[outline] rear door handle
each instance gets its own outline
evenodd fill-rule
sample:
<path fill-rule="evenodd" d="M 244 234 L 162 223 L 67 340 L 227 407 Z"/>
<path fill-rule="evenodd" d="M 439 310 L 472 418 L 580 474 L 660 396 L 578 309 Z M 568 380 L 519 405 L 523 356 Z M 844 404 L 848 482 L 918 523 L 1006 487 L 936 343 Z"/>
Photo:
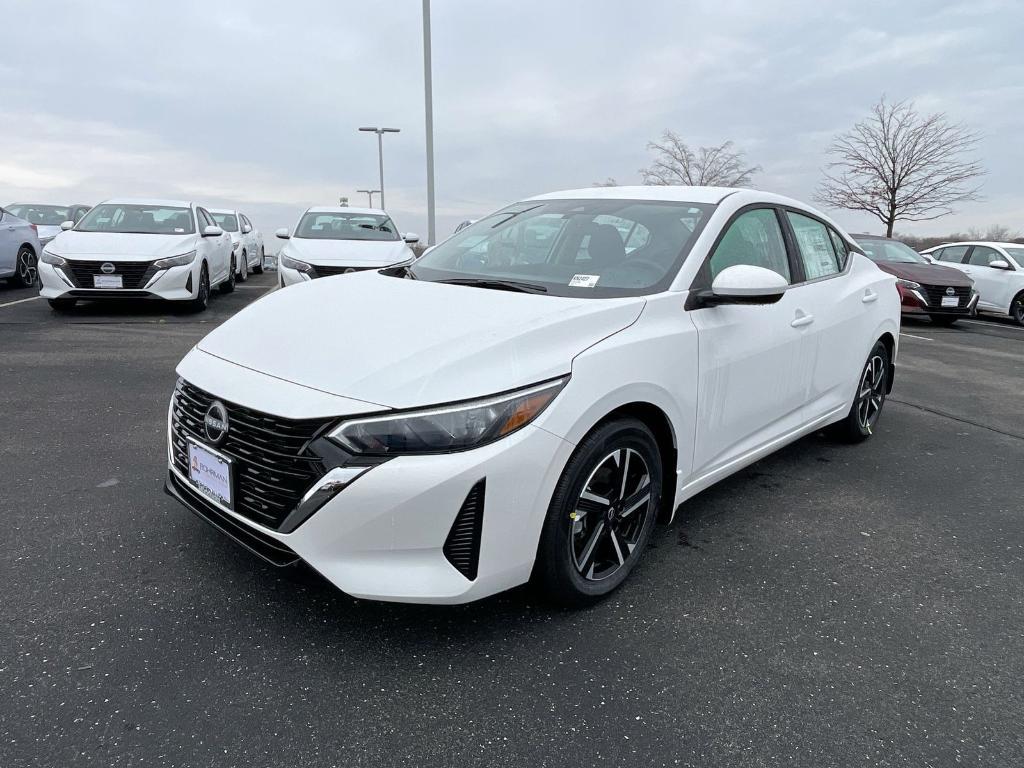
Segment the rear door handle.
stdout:
<path fill-rule="evenodd" d="M 866 304 L 871 303 L 877 300 L 878 294 L 870 289 L 867 289 L 864 294 L 862 298 L 862 302 Z"/>
<path fill-rule="evenodd" d="M 814 316 L 810 314 L 801 313 L 791 322 L 791 327 L 797 328 L 809 325 L 814 322 Z"/>

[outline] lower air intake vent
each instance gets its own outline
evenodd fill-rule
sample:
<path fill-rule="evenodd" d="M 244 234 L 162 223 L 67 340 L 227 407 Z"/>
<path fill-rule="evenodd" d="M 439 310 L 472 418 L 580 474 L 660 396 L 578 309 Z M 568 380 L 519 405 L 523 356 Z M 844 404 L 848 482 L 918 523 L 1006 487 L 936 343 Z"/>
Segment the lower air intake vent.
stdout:
<path fill-rule="evenodd" d="M 471 581 L 477 578 L 484 507 L 485 480 L 481 479 L 471 489 L 457 515 L 445 542 L 443 552 L 447 560 L 463 575 Z"/>

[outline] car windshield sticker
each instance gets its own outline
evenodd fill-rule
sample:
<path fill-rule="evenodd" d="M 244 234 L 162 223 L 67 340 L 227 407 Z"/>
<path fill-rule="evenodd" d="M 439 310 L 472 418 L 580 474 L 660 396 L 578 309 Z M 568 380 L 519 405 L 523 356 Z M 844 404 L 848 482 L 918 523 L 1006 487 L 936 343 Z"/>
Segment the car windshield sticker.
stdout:
<path fill-rule="evenodd" d="M 596 286 L 600 277 L 599 275 L 593 275 L 577 274 L 572 277 L 568 284 L 571 287 L 577 287 L 592 288 Z"/>
<path fill-rule="evenodd" d="M 185 232 L 184 228 L 175 228 L 174 231 L 176 233 L 183 233 Z"/>

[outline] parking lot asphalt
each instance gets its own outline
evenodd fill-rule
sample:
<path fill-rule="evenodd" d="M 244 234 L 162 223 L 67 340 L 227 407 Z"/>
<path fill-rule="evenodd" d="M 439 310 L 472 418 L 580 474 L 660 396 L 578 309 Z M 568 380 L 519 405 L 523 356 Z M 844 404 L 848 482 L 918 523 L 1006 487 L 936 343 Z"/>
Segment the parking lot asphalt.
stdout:
<path fill-rule="evenodd" d="M 1021 509 L 1024 426 L 1020 387 L 1024 364 L 1024 329 L 984 320 L 945 329 L 905 322 L 896 386 L 872 441 L 853 447 L 813 434 L 688 501 L 673 524 L 656 530 L 652 548 L 619 593 L 588 611 L 554 611 L 525 587 L 467 607 L 406 606 L 354 600 L 304 569 L 278 570 L 260 563 L 160 492 L 165 472 L 164 421 L 176 363 L 205 332 L 269 288 L 274 276 L 264 274 L 200 315 L 171 314 L 162 306 L 89 307 L 62 317 L 26 292 L 0 290 L 0 505 L 6 532 L 0 555 L 0 766 L 522 766 L 884 766 L 1020 765 L 1024 751 L 1024 524 Z"/>

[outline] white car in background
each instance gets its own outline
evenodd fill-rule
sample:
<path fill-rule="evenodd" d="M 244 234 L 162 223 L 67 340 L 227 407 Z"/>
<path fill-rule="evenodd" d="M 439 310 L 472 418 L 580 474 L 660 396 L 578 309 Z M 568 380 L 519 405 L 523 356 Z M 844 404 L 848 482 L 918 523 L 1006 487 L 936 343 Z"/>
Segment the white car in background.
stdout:
<path fill-rule="evenodd" d="M 62 232 L 43 249 L 39 264 L 41 294 L 58 311 L 69 310 L 79 299 L 102 300 L 126 298 L 147 298 L 186 302 L 196 311 L 207 308 L 211 289 L 218 286 L 223 293 L 231 292 L 236 284 L 230 237 L 217 225 L 209 212 L 191 202 L 135 199 L 108 200 L 92 208 L 74 228 Z"/>
<path fill-rule="evenodd" d="M 282 287 L 307 281 L 316 278 L 380 268 L 414 260 L 414 254 L 409 246 L 419 241 L 418 235 L 411 233 L 400 236 L 393 222 L 385 212 L 375 209 L 340 207 L 314 207 L 305 211 L 291 235 L 286 228 L 278 229 L 275 236 L 288 241 L 279 252 L 278 263 L 279 283 Z"/>
<path fill-rule="evenodd" d="M 56 236 L 61 232 L 61 228 L 65 221 L 76 223 L 87 213 L 91 206 L 82 204 L 70 205 L 59 205 L 28 203 L 13 203 L 4 207 L 10 213 L 36 226 L 38 234 L 40 245 L 44 247 Z"/>
<path fill-rule="evenodd" d="M 230 236 L 236 267 L 236 277 L 241 282 L 247 281 L 249 273 L 263 274 L 263 242 L 261 233 L 256 230 L 249 219 L 239 211 L 230 209 L 217 209 L 211 208 L 210 213 L 217 224 Z"/>
<path fill-rule="evenodd" d="M 921 251 L 937 262 L 960 270 L 973 279 L 975 289 L 979 295 L 977 310 L 1010 316 L 1017 324 L 1024 326 L 1024 245 L 1012 243 L 974 241 L 949 243 Z"/>
<path fill-rule="evenodd" d="M 655 522 L 701 490 L 808 433 L 829 425 L 851 442 L 868 439 L 875 430 L 893 376 L 901 318 L 895 277 L 880 270 L 830 219 L 802 203 L 761 191 L 669 186 L 582 189 L 545 195 L 514 204 L 458 232 L 411 264 L 307 283 L 266 295 L 205 337 L 181 362 L 168 416 L 168 492 L 222 531 L 278 566 L 304 560 L 340 589 L 362 598 L 459 604 L 535 579 L 557 600 L 581 604 L 608 594 L 626 578 L 645 550 Z"/>

